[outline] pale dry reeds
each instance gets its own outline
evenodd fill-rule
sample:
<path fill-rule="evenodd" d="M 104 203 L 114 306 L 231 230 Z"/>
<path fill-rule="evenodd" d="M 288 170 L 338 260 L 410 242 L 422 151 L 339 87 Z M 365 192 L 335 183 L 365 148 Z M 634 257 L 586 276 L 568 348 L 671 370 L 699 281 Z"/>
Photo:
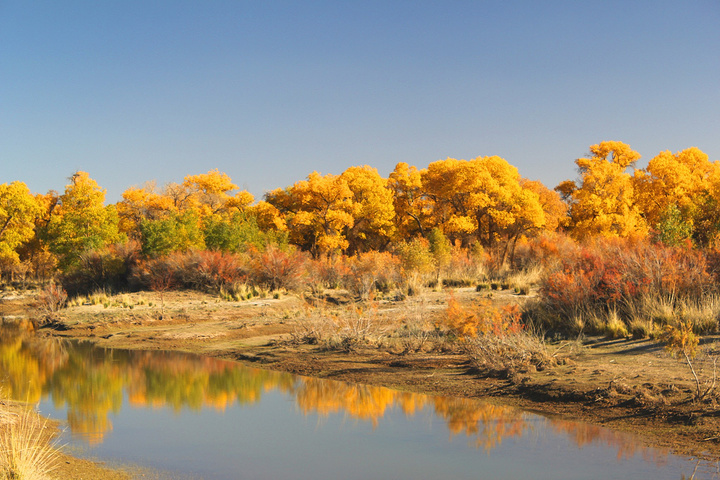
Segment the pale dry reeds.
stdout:
<path fill-rule="evenodd" d="M 296 321 L 294 332 L 291 335 L 291 340 L 298 343 L 315 344 L 320 345 L 330 350 L 350 350 L 362 345 L 377 345 L 386 337 L 389 330 L 389 326 L 380 321 L 376 305 L 371 302 L 363 308 L 353 304 L 337 309 L 330 310 L 319 307 L 308 307 L 304 315 L 300 316 Z"/>
<path fill-rule="evenodd" d="M 4 404 L 0 409 L 1 413 L 0 418 L 0 480 L 46 480 L 50 478 L 49 473 L 55 469 L 59 455 L 56 449 L 47 421 L 41 418 L 30 408 L 25 408 L 20 413 L 11 412 Z"/>
<path fill-rule="evenodd" d="M 541 336 L 530 331 L 524 330 L 505 335 L 480 335 L 466 340 L 463 344 L 466 351 L 478 366 L 495 372 L 509 372 L 531 367 L 540 368 L 547 365 L 553 361 Z"/>

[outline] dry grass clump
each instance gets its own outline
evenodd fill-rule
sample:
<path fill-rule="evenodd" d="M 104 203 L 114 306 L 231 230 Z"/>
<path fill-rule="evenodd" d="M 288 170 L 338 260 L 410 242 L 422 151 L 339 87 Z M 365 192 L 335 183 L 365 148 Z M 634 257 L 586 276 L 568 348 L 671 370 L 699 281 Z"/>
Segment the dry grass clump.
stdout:
<path fill-rule="evenodd" d="M 0 406 L 0 480 L 45 480 L 49 478 L 49 474 L 57 467 L 58 454 L 48 429 L 47 420 L 40 419 L 31 408 L 26 408 L 19 412 L 12 411 L 3 402 Z"/>
<path fill-rule="evenodd" d="M 371 301 L 364 305 L 352 304 L 337 309 L 328 309 L 321 307 L 308 306 L 304 315 L 297 318 L 295 329 L 291 336 L 291 342 L 320 345 L 329 350 L 341 350 L 350 351 L 361 346 L 368 346 L 379 345 L 387 335 L 389 328 L 380 320 L 377 309 L 377 304 Z"/>
<path fill-rule="evenodd" d="M 625 323 L 619 316 L 616 310 L 612 310 L 607 314 L 607 318 L 605 321 L 605 327 L 604 327 L 606 335 L 610 338 L 624 338 L 628 336 L 629 332 L 627 327 Z"/>
<path fill-rule="evenodd" d="M 102 289 L 98 289 L 86 295 L 80 294 L 67 301 L 67 307 L 75 307 L 83 305 L 90 305 L 109 304 L 110 300 L 110 296 L 106 290 Z"/>
<path fill-rule="evenodd" d="M 659 333 L 659 328 L 652 320 L 639 318 L 632 318 L 628 325 L 628 330 L 631 336 L 635 339 L 653 338 Z"/>
<path fill-rule="evenodd" d="M 494 372 L 508 372 L 519 371 L 531 368 L 541 369 L 551 364 L 553 359 L 547 350 L 545 344 L 540 336 L 528 331 L 522 331 L 506 335 L 481 335 L 465 342 L 465 349 L 478 366 Z"/>
<path fill-rule="evenodd" d="M 224 300 L 229 301 L 234 301 L 238 302 L 252 299 L 254 297 L 265 297 L 270 294 L 267 290 L 242 282 L 236 282 L 229 285 L 220 287 L 218 295 Z"/>
<path fill-rule="evenodd" d="M 398 354 L 409 354 L 417 352 L 428 352 L 437 348 L 444 341 L 431 319 L 427 303 L 422 299 L 408 299 L 393 317 L 396 321 L 386 341 L 388 351 Z"/>
<path fill-rule="evenodd" d="M 540 283 L 546 270 L 540 265 L 534 265 L 525 269 L 513 272 L 508 275 L 506 279 L 511 285 L 536 285 Z"/>

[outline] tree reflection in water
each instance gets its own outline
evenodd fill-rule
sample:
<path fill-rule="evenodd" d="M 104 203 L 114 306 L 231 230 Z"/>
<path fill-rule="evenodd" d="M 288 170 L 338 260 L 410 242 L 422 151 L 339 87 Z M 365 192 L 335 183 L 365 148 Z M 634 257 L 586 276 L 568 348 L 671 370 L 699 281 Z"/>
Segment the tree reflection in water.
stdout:
<path fill-rule="evenodd" d="M 235 404 L 246 405 L 260 401 L 264 391 L 276 390 L 290 395 L 304 414 L 325 415 L 343 413 L 352 418 L 371 422 L 375 428 L 387 412 L 396 407 L 410 417 L 428 409 L 446 423 L 451 436 L 466 435 L 476 447 L 490 452 L 508 438 L 520 437 L 532 429 L 525 413 L 513 408 L 465 398 L 435 397 L 371 386 L 300 377 L 285 373 L 249 368 L 232 362 L 171 352 L 152 352 L 97 349 L 88 343 L 65 343 L 57 340 L 40 338 L 29 333 L 0 327 L 0 381 L 4 394 L 12 398 L 37 402 L 49 395 L 57 407 L 67 407 L 70 432 L 83 435 L 89 443 L 100 443 L 112 426 L 109 413 L 119 413 L 125 394 L 132 405 L 145 407 L 200 410 L 207 407 L 221 411 Z M 595 426 L 560 420 L 546 419 L 551 428 L 566 435 L 579 447 L 592 443 L 601 443 L 615 448 L 619 457 L 629 457 L 639 453 L 660 463 L 668 454 L 645 448 L 628 436 Z"/>

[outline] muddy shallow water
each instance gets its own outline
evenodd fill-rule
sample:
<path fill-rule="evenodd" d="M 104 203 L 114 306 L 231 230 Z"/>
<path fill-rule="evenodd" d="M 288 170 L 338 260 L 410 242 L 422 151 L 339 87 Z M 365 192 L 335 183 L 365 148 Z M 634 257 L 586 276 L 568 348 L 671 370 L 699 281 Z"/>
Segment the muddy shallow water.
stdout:
<path fill-rule="evenodd" d="M 99 349 L 88 343 L 72 343 L 5 332 L 0 335 L 0 363 L 4 393 L 38 403 L 41 412 L 65 423 L 62 440 L 74 453 L 171 471 L 175 477 L 207 479 L 266 478 L 270 479 L 403 478 L 421 479 L 508 478 L 644 478 L 719 477 L 716 465 L 641 446 L 633 437 L 596 426 L 538 416 L 509 407 L 465 398 L 430 396 L 378 387 L 324 380 L 244 367 L 234 362 L 177 353 Z"/>

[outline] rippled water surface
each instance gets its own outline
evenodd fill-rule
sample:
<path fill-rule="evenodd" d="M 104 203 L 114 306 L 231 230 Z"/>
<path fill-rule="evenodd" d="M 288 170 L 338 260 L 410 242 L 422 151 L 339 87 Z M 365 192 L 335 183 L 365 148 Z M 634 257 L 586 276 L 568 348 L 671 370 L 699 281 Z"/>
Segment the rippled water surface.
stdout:
<path fill-rule="evenodd" d="M 6 395 L 37 402 L 42 413 L 61 420 L 66 425 L 63 442 L 81 455 L 122 462 L 128 462 L 210 480 L 233 479 L 516 479 L 642 479 L 719 478 L 714 462 L 701 462 L 642 447 L 634 438 L 595 426 L 533 415 L 510 407 L 461 398 L 428 396 L 369 386 L 299 377 L 288 374 L 244 367 L 232 362 L 175 353 L 107 350 L 93 348 L 90 344 L 71 344 L 0 330 L 0 381 Z"/>

